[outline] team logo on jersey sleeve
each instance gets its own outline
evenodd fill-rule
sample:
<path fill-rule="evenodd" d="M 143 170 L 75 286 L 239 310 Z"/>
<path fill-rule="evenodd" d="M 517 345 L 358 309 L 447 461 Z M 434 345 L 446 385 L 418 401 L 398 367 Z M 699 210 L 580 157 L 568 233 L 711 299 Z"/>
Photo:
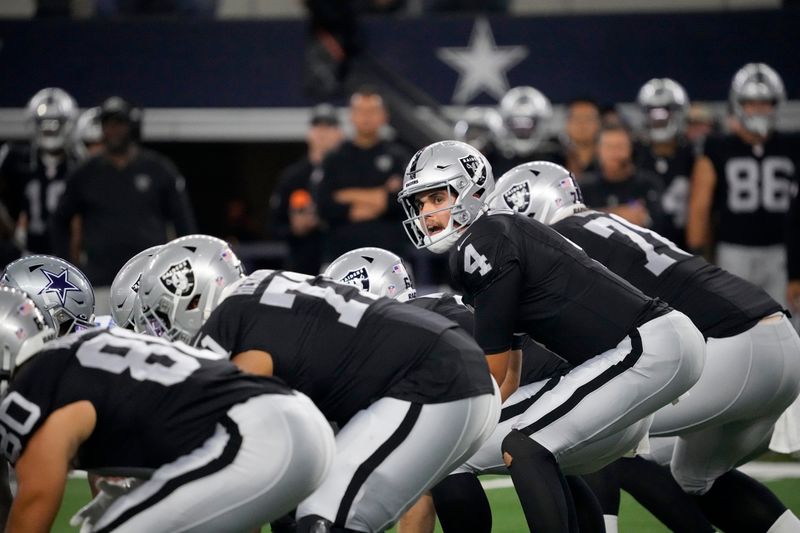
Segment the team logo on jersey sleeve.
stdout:
<path fill-rule="evenodd" d="M 527 211 L 530 206 L 530 181 L 524 181 L 524 182 L 516 184 L 503 193 L 503 200 L 509 208 L 517 212 L 524 213 Z"/>
<path fill-rule="evenodd" d="M 194 274 L 192 266 L 188 259 L 178 263 L 171 265 L 164 274 L 160 277 L 160 281 L 168 291 L 180 297 L 187 296 L 192 293 L 195 285 Z"/>
<path fill-rule="evenodd" d="M 362 290 L 369 291 L 369 287 L 370 287 L 368 274 L 365 267 L 361 267 L 360 269 L 352 270 L 340 279 L 340 282 L 354 286 Z"/>

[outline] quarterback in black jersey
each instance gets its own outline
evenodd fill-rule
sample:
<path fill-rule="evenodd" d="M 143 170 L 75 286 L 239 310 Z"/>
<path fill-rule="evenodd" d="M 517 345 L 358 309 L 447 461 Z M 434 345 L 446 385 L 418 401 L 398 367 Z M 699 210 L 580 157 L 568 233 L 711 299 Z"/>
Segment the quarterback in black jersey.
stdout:
<path fill-rule="evenodd" d="M 451 275 L 475 310 L 475 337 L 490 360 L 490 367 L 504 392 L 513 391 L 518 383 L 506 383 L 513 333 L 525 333 L 576 367 L 526 409 L 503 442 L 504 460 L 509 469 L 530 526 L 538 531 L 574 531 L 578 527 L 561 469 L 576 473 L 592 471 L 630 451 L 648 430 L 649 415 L 684 392 L 699 379 L 704 357 L 703 337 L 686 316 L 649 297 L 586 256 L 579 248 L 543 224 L 508 210 L 487 213 L 486 199 L 495 186 L 490 166 L 482 155 L 462 142 L 446 141 L 428 146 L 416 154 L 409 164 L 400 198 L 409 216 L 404 225 L 414 244 L 440 252 L 450 250 Z"/>
<path fill-rule="evenodd" d="M 777 301 L 785 305 L 786 277 L 786 253 L 784 243 L 785 222 L 790 205 L 792 188 L 798 183 L 798 168 L 800 164 L 800 135 L 776 132 L 774 127 L 780 104 L 786 99 L 783 83 L 775 71 L 763 63 L 750 63 L 738 71 L 732 82 L 730 93 L 730 105 L 734 113 L 732 133 L 723 137 L 707 139 L 703 156 L 698 159 L 693 170 L 687 233 L 687 244 L 690 250 L 698 250 L 715 243 L 716 263 L 723 268 L 765 289 Z M 712 214 L 718 218 L 715 231 L 712 227 Z"/>
<path fill-rule="evenodd" d="M 7 532 L 48 531 L 58 510 L 69 468 L 79 468 L 110 476 L 134 476 L 141 479 L 128 491 L 109 501 L 107 493 L 79 513 L 76 523 L 92 531 L 175 531 L 201 526 L 209 530 L 227 531 L 251 529 L 292 509 L 320 484 L 331 464 L 334 452 L 333 433 L 322 415 L 305 396 L 296 393 L 277 379 L 243 374 L 233 365 L 214 354 L 116 328 L 89 330 L 47 342 L 55 333 L 44 323 L 38 308 L 19 291 L 4 287 L 0 291 L 0 315 L 4 324 L 1 343 L 9 349 L 2 375 L 13 377 L 0 405 L 0 430 L 5 458 L 15 466 L 19 490 L 11 508 Z"/>
<path fill-rule="evenodd" d="M 662 298 L 691 319 L 707 339 L 707 355 L 702 377 L 685 398 L 658 411 L 650 430 L 651 436 L 679 436 L 676 442 L 671 440 L 661 461 L 670 465 L 674 477 L 686 493 L 701 495 L 707 494 L 717 479 L 749 459 L 766 451 L 776 420 L 797 396 L 800 389 L 800 339 L 777 303 L 758 287 L 678 248 L 675 244 L 653 231 L 635 225 L 615 215 L 589 210 L 581 203 L 581 192 L 571 174 L 565 168 L 546 162 L 532 162 L 515 168 L 500 178 L 497 198 L 500 202 L 507 191 L 523 188 L 529 191 L 528 202 L 520 212 L 549 225 L 580 247 L 590 256 L 650 296 Z M 762 525 L 765 531 L 771 526 L 770 522 Z M 784 506 L 773 521 L 786 511 Z"/>

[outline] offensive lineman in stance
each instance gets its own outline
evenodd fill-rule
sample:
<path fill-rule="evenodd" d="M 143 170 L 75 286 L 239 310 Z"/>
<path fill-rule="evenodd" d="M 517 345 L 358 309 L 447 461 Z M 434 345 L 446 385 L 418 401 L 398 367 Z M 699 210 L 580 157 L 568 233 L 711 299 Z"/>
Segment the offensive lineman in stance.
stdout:
<path fill-rule="evenodd" d="M 766 451 L 778 416 L 794 401 L 800 390 L 800 339 L 783 313 L 781 305 L 759 287 L 686 252 L 656 232 L 634 225 L 615 215 L 587 209 L 574 177 L 564 168 L 549 162 L 532 162 L 517 166 L 499 179 L 494 205 L 507 207 L 549 225 L 581 247 L 592 257 L 649 295 L 661 298 L 687 315 L 707 338 L 707 361 L 700 380 L 681 401 L 661 408 L 655 415 L 649 435 L 661 437 L 678 435 L 677 439 L 653 441 L 654 458 L 671 467 L 673 477 L 686 493 L 693 495 L 709 520 L 726 531 L 800 531 L 800 522 L 767 488 L 733 469 Z M 656 472 L 639 460 L 618 465 L 649 479 L 649 485 L 665 496 L 670 487 L 656 485 Z M 641 491 L 634 487 L 624 487 L 638 497 Z M 700 530 L 698 525 L 683 525 L 682 529 Z M 677 514 L 686 516 L 685 505 Z"/>
<path fill-rule="evenodd" d="M 48 532 L 59 508 L 69 468 L 76 467 L 115 476 L 146 478 L 112 499 L 105 493 L 77 514 L 82 531 L 107 532 L 241 531 L 277 517 L 294 507 L 320 484 L 330 466 L 334 451 L 333 434 L 324 418 L 306 396 L 294 392 L 276 379 L 246 375 L 214 354 L 118 329 L 92 329 L 49 342 L 55 335 L 35 305 L 20 290 L 0 287 L 0 340 L 4 349 L 2 376 L 11 383 L 0 404 L 0 428 L 5 458 L 15 465 L 18 487 L 6 530 L 12 533 Z"/>
<path fill-rule="evenodd" d="M 143 274 L 140 289 L 141 312 L 150 331 L 174 338 L 196 337 L 194 343 L 232 357 L 233 361 L 248 372 L 279 377 L 298 390 L 307 393 L 325 416 L 341 428 L 336 437 L 337 451 L 331 471 L 322 486 L 297 507 L 298 532 L 381 531 L 391 526 L 418 497 L 477 450 L 495 427 L 499 414 L 499 397 L 479 347 L 457 324 L 433 313 L 418 310 L 323 278 L 282 271 L 259 270 L 240 280 L 228 281 L 227 244 L 211 237 L 193 236 L 169 242 L 154 256 Z"/>

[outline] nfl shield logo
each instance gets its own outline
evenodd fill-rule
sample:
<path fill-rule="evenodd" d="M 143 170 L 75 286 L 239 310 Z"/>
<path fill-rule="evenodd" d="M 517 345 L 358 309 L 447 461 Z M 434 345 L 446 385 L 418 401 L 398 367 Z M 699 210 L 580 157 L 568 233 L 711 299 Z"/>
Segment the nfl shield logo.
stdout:
<path fill-rule="evenodd" d="M 529 181 L 524 181 L 524 182 L 516 184 L 509 188 L 503 195 L 503 200 L 510 209 L 520 213 L 525 213 L 530 206 L 530 186 Z"/>
<path fill-rule="evenodd" d="M 194 274 L 192 266 L 188 259 L 181 262 L 171 265 L 164 274 L 160 277 L 160 281 L 168 291 L 180 297 L 189 296 L 192 292 L 195 286 L 194 279 Z"/>

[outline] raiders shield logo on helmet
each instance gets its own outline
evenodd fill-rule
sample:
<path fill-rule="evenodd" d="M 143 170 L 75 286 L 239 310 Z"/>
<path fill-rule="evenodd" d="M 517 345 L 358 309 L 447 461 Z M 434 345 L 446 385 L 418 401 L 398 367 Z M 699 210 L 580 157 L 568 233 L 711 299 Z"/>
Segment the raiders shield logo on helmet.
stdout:
<path fill-rule="evenodd" d="M 369 291 L 369 279 L 367 271 L 365 267 L 360 268 L 349 272 L 339 280 L 342 283 L 348 284 L 365 291 Z"/>
<path fill-rule="evenodd" d="M 472 155 L 468 155 L 459 159 L 461 164 L 470 177 L 474 177 L 479 167 L 479 163 L 476 157 Z"/>
<path fill-rule="evenodd" d="M 530 205 L 530 182 L 524 180 L 524 182 L 516 184 L 503 193 L 503 199 L 508 207 L 513 210 L 524 214 L 528 209 Z"/>
<path fill-rule="evenodd" d="M 178 263 L 170 266 L 160 279 L 165 288 L 174 294 L 181 297 L 190 295 L 195 287 L 194 278 L 194 274 L 192 266 L 188 259 Z"/>

